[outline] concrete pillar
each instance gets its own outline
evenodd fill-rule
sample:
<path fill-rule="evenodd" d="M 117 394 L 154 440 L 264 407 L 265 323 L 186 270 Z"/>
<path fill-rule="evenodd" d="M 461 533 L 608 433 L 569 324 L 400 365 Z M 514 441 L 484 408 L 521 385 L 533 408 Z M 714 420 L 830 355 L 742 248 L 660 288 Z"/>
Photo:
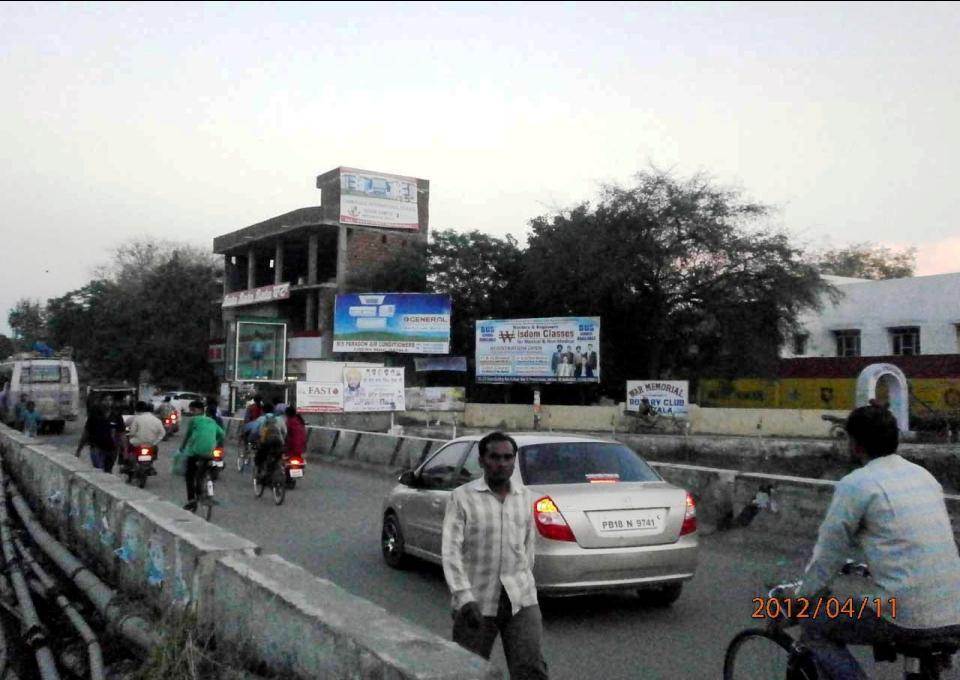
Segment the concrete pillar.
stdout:
<path fill-rule="evenodd" d="M 305 303 L 306 307 L 305 314 L 306 318 L 305 327 L 306 330 L 313 330 L 316 324 L 315 315 L 314 296 L 308 290 L 305 296 Z"/>
<path fill-rule="evenodd" d="M 338 290 L 341 290 L 346 283 L 348 256 L 348 229 L 344 224 L 339 227 L 337 251 L 337 275 L 336 279 Z"/>
<path fill-rule="evenodd" d="M 283 259 L 284 257 L 284 245 L 282 240 L 277 242 L 275 251 L 274 264 L 274 283 L 278 285 L 284 282 L 284 271 L 283 273 L 284 265 Z"/>
<path fill-rule="evenodd" d="M 316 330 L 323 332 L 329 323 L 328 316 L 328 312 L 326 304 L 325 290 L 322 289 L 317 292 L 317 311 Z"/>
<path fill-rule="evenodd" d="M 256 253 L 252 248 L 248 250 L 247 261 L 247 290 L 252 289 L 256 287 Z"/>
<path fill-rule="evenodd" d="M 232 286 L 231 282 L 234 275 L 234 266 L 231 262 L 231 255 L 224 255 L 224 265 L 223 288 L 223 294 L 226 295 L 232 291 Z"/>
<path fill-rule="evenodd" d="M 307 285 L 316 285 L 318 272 L 318 234 L 312 232 L 309 236 L 308 249 L 308 270 Z M 310 304 L 312 308 L 312 299 Z"/>

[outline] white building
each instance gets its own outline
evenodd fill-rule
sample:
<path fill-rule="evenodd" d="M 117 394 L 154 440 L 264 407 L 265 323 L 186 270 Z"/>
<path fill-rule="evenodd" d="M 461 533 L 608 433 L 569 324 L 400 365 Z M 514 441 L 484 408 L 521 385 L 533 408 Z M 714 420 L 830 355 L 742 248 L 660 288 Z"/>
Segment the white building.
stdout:
<path fill-rule="evenodd" d="M 835 303 L 825 296 L 821 310 L 807 310 L 799 320 L 803 332 L 796 335 L 781 352 L 782 358 L 827 357 L 947 355 L 960 353 L 960 273 L 875 281 L 827 276 L 827 280 L 836 287 L 839 297 Z"/>

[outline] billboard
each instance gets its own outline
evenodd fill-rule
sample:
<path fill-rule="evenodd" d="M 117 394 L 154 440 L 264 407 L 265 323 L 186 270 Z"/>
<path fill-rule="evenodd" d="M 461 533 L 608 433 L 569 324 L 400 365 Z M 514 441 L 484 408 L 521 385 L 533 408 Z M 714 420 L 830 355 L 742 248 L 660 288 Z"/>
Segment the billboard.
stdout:
<path fill-rule="evenodd" d="M 406 388 L 405 393 L 407 410 L 428 411 L 465 411 L 465 387 L 418 387 L 416 388 Z"/>
<path fill-rule="evenodd" d="M 302 413 L 342 413 L 344 408 L 343 386 L 340 381 L 334 382 L 297 382 L 297 410 Z"/>
<path fill-rule="evenodd" d="M 407 293 L 387 293 L 383 294 L 359 294 L 337 295 L 335 304 L 333 351 L 338 352 L 387 352 L 433 354 L 445 354 L 449 352 L 451 307 L 450 297 L 446 295 Z"/>
<path fill-rule="evenodd" d="M 351 366 L 345 368 L 343 374 L 343 407 L 345 412 L 372 412 L 401 411 L 405 410 L 404 369 L 399 367 L 360 368 Z"/>
<path fill-rule="evenodd" d="M 642 399 L 647 399 L 653 411 L 663 415 L 672 415 L 680 417 L 688 417 L 689 393 L 689 381 L 669 381 L 652 380 L 648 381 L 627 381 L 627 400 L 626 407 L 627 411 L 639 412 Z"/>
<path fill-rule="evenodd" d="M 285 381 L 286 341 L 286 323 L 281 321 L 257 320 L 238 320 L 236 326 L 235 348 L 233 353 L 234 367 L 233 379 L 239 381 L 272 381 L 281 382 Z"/>
<path fill-rule="evenodd" d="M 476 325 L 476 381 L 482 383 L 517 382 L 544 383 L 571 383 L 600 382 L 600 317 L 558 317 L 508 320 L 479 320 Z"/>
<path fill-rule="evenodd" d="M 343 224 L 349 224 L 412 230 L 419 231 L 417 180 L 414 178 L 370 172 L 346 168 L 340 168 L 340 186 L 341 192 L 339 221 Z"/>

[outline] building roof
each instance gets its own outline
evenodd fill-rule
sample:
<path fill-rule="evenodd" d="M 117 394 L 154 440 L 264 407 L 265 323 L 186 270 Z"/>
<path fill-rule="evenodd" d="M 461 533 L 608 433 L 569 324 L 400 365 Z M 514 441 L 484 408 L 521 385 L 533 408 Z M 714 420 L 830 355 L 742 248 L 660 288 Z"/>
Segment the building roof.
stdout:
<path fill-rule="evenodd" d="M 295 230 L 315 226 L 339 226 L 336 221 L 324 221 L 324 209 L 320 206 L 302 208 L 282 214 L 215 238 L 213 245 L 214 253 L 223 254 L 236 249 L 245 248 L 258 241 L 274 238 L 282 234 L 286 235 Z"/>

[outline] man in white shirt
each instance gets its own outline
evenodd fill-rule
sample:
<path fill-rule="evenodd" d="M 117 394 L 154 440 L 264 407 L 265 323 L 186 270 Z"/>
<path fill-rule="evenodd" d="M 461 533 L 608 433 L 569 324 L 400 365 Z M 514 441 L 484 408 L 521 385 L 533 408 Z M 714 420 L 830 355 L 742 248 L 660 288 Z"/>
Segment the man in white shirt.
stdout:
<path fill-rule="evenodd" d="M 456 488 L 449 500 L 444 518 L 442 538 L 442 560 L 445 577 L 452 594 L 454 614 L 453 641 L 488 660 L 497 634 L 501 635 L 511 680 L 545 680 L 548 676 L 541 650 L 542 622 L 532 570 L 536 535 L 530 499 L 524 488 L 511 482 L 516 460 L 517 446 L 514 440 L 505 434 L 495 431 L 479 441 L 479 461 L 485 476 Z"/>
<path fill-rule="evenodd" d="M 810 599 L 809 611 L 820 610 L 818 617 L 802 620 L 804 643 L 813 651 L 827 678 L 867 678 L 845 645 L 870 644 L 945 635 L 960 635 L 960 559 L 940 484 L 927 470 L 896 455 L 899 429 L 893 414 L 883 406 L 871 405 L 854 409 L 846 423 L 852 458 L 862 466 L 839 481 L 797 595 Z M 828 616 L 825 606 L 816 607 L 819 598 L 854 550 L 863 550 L 876 590 L 868 599 L 869 606 L 860 614 L 861 600 L 855 602 L 857 616 Z"/>

